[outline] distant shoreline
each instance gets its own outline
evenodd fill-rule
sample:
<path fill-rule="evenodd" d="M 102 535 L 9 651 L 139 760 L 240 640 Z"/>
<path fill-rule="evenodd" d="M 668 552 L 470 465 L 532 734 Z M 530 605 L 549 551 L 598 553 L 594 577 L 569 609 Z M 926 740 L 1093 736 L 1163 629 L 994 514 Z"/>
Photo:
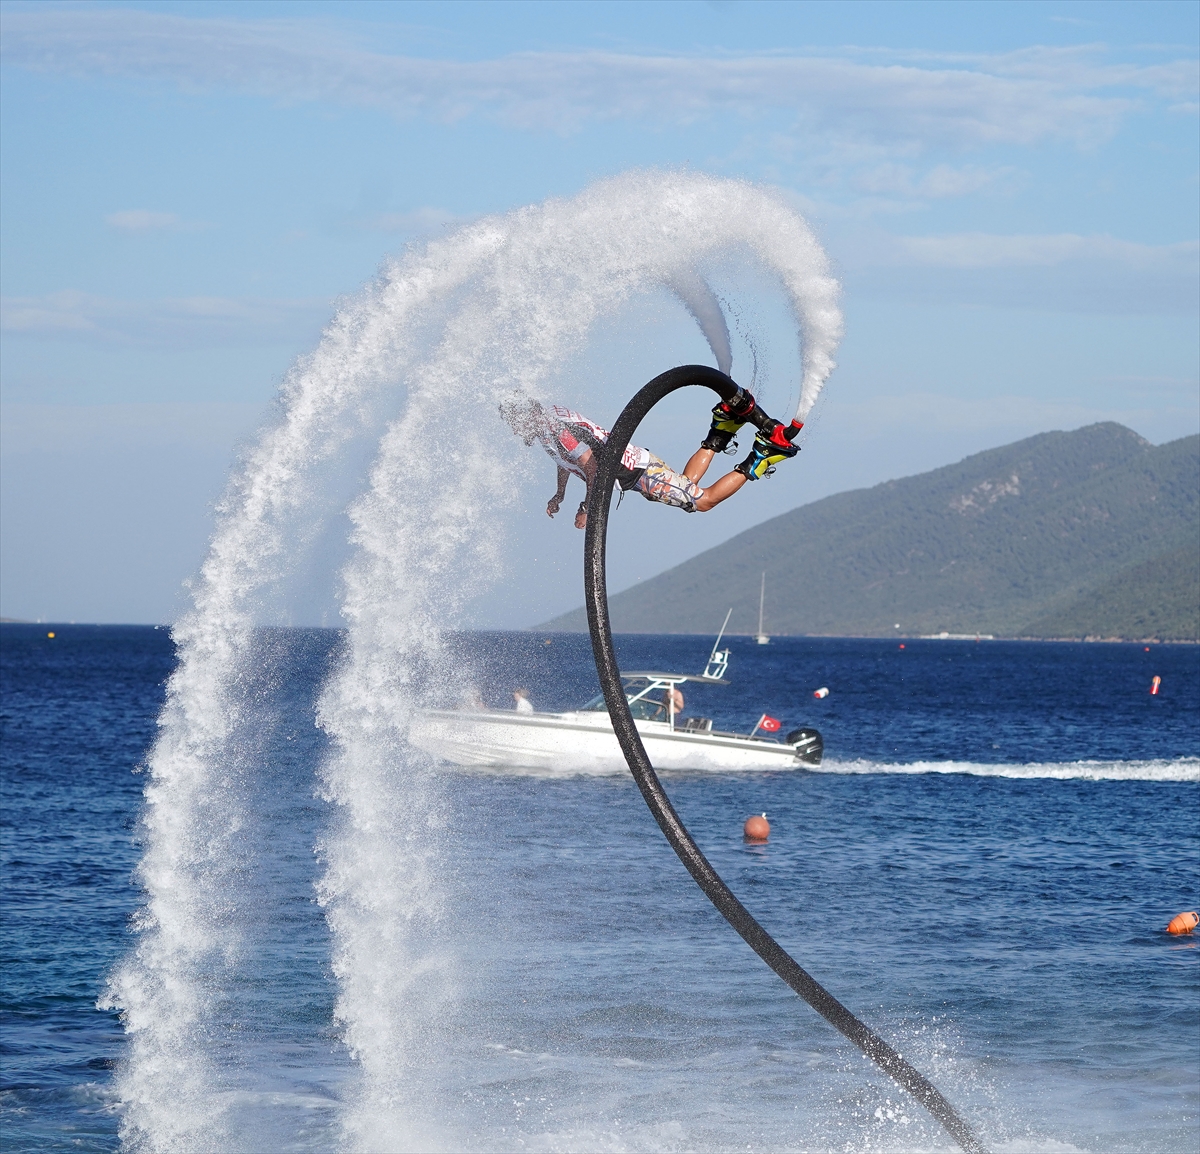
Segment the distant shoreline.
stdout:
<path fill-rule="evenodd" d="M 1170 645 L 1198 645 L 1200 639 L 1176 638 L 1098 637 L 1044 637 L 988 635 L 959 635 L 943 638 L 938 636 L 902 634 L 881 635 L 833 634 L 795 634 L 778 633 L 770 635 L 772 639 L 824 639 L 886 641 L 893 640 L 906 643 L 914 641 L 1005 642 Z M 0 624 L 17 624 L 59 630 L 69 628 L 126 628 L 171 629 L 171 624 L 112 622 L 108 623 L 45 621 L 0 617 Z M 499 629 L 495 628 L 447 630 L 450 634 L 502 633 L 571 636 L 588 637 L 585 631 L 527 628 Z M 644 636 L 709 637 L 712 632 L 674 632 L 650 633 L 642 631 L 624 632 L 614 631 L 614 636 L 636 637 Z M 264 629 L 289 629 L 345 631 L 345 626 L 297 625 L 291 626 L 267 625 L 257 627 Z M 753 638 L 755 633 L 725 633 L 726 638 Z"/>

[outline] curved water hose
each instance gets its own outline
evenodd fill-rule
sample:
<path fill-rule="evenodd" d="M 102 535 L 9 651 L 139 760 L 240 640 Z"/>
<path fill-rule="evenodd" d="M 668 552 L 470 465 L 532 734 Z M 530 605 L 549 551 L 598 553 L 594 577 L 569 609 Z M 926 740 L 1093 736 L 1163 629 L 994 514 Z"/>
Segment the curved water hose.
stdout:
<path fill-rule="evenodd" d="M 666 838 L 700 888 L 747 943 L 802 998 L 929 1111 L 968 1154 L 987 1154 L 983 1146 L 941 1093 L 923 1075 L 828 992 L 789 955 L 753 918 L 703 855 L 675 811 L 652 766 L 636 728 L 625 695 L 614 650 L 606 586 L 606 538 L 611 498 L 620 459 L 642 419 L 661 399 L 681 388 L 693 385 L 706 386 L 727 401 L 738 388 L 728 376 L 707 366 L 684 366 L 667 371 L 646 384 L 628 403 L 611 431 L 605 450 L 596 452 L 597 469 L 588 494 L 585 548 L 585 598 L 596 667 L 614 730 L 639 789 Z"/>

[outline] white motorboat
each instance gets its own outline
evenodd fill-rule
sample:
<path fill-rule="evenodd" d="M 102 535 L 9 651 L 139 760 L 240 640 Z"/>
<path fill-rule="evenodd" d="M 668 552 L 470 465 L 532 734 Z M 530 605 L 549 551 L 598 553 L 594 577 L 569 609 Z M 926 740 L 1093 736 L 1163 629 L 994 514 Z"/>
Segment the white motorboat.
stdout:
<path fill-rule="evenodd" d="M 415 720 L 409 737 L 415 745 L 451 764 L 570 775 L 626 772 L 627 766 L 601 694 L 577 710 L 559 713 L 501 711 L 425 710 Z M 820 732 L 806 726 L 792 731 L 782 740 L 760 735 L 757 724 L 752 735 L 714 730 L 711 719 L 695 716 L 677 717 L 678 688 L 688 683 L 725 686 L 729 650 L 719 650 L 720 635 L 702 675 L 639 670 L 622 674 L 627 700 L 652 764 L 659 770 L 738 771 L 787 770 L 820 764 L 823 748 Z"/>

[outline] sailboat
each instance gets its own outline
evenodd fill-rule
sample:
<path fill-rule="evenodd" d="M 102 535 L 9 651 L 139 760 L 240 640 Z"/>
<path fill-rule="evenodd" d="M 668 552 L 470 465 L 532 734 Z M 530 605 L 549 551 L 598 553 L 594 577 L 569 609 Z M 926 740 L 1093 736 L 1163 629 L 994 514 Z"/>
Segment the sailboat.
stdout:
<path fill-rule="evenodd" d="M 763 627 L 763 612 L 765 593 L 765 570 L 762 575 L 762 579 L 760 587 L 760 602 L 758 624 L 758 628 L 755 637 L 757 644 L 762 645 L 769 644 L 770 639 L 769 635 L 765 634 Z"/>

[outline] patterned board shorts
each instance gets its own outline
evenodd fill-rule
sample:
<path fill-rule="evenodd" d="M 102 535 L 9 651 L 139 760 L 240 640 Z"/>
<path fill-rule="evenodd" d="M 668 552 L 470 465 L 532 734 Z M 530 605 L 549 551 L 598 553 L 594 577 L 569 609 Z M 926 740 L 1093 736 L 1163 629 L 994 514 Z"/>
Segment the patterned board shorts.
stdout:
<path fill-rule="evenodd" d="M 647 453 L 649 460 L 635 486 L 647 500 L 667 504 L 691 512 L 695 512 L 695 502 L 703 492 L 701 486 L 675 471 L 657 456 Z"/>

